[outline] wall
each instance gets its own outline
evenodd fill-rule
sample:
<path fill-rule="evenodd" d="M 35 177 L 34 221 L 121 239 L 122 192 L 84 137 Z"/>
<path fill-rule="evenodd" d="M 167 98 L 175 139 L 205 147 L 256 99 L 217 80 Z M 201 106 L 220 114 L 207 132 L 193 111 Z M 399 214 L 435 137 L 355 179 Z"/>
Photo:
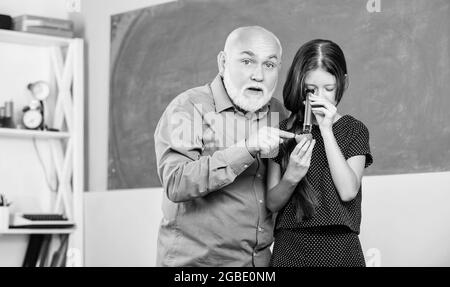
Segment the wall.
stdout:
<path fill-rule="evenodd" d="M 90 192 L 85 194 L 85 217 L 89 219 L 85 223 L 85 234 L 86 238 L 85 247 L 85 266 L 91 267 L 112 266 L 154 266 L 156 258 L 156 244 L 159 222 L 162 215 L 161 207 L 162 191 L 153 189 L 135 189 L 131 190 L 116 190 L 112 192 Z"/>
<path fill-rule="evenodd" d="M 363 178 L 363 193 L 361 233 L 360 237 L 367 261 L 371 264 L 379 263 L 383 266 L 450 266 L 450 211 L 448 207 L 450 202 L 450 172 L 436 173 L 412 174 L 385 176 L 372 176 Z"/>
<path fill-rule="evenodd" d="M 62 0 L 2 0 L 0 3 L 0 13 L 9 15 L 13 17 L 27 14 L 31 15 L 35 15 L 47 17 L 51 17 L 63 19 L 69 19 L 69 14 L 66 9 L 66 1 Z"/>
<path fill-rule="evenodd" d="M 372 176 L 363 178 L 362 222 L 360 239 L 368 266 L 450 266 L 450 210 L 448 206 L 450 199 L 450 172 L 443 173 L 413 174 L 393 176 Z M 159 222 L 162 215 L 160 204 L 163 193 L 162 189 L 134 189 L 130 190 L 116 190 L 112 192 L 88 192 L 85 197 L 86 218 L 90 219 L 85 224 L 86 245 L 86 266 L 154 266 L 156 258 L 156 246 Z"/>
<path fill-rule="evenodd" d="M 69 0 L 20 0 L 16 1 L 12 0 L 2 0 L 0 4 L 0 13 L 9 15 L 13 17 L 21 15 L 34 15 L 62 19 L 69 19 L 73 21 L 74 25 L 75 37 L 83 37 L 83 25 L 84 21 L 82 14 L 75 12 L 71 12 L 67 3 L 69 3 Z"/>

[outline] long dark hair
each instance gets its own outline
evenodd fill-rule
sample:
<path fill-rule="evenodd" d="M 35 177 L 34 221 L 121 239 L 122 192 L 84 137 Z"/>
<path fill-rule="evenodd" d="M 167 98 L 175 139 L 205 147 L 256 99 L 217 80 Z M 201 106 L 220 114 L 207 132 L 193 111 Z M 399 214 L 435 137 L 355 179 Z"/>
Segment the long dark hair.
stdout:
<path fill-rule="evenodd" d="M 308 72 L 313 71 L 320 68 L 336 77 L 336 102 L 339 103 L 348 84 L 346 62 L 343 52 L 337 44 L 329 40 L 316 39 L 306 43 L 300 47 L 295 56 L 288 73 L 286 81 L 283 88 L 283 97 L 284 105 L 291 113 L 288 122 L 288 131 L 295 133 L 301 133 L 303 124 L 304 113 L 305 89 L 305 79 Z M 311 218 L 316 212 L 318 193 L 313 189 L 307 174 L 300 182 L 295 189 L 293 195 L 293 200 L 296 210 L 296 218 L 298 222 Z M 280 145 L 280 150 L 284 156 L 280 162 L 283 175 L 288 165 L 290 155 L 296 144 L 295 139 L 291 139 Z"/>

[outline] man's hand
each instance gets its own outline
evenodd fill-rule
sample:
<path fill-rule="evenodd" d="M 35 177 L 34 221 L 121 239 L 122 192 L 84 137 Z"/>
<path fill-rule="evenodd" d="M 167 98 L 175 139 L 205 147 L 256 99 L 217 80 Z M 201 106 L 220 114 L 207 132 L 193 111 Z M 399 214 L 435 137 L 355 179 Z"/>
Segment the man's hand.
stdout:
<path fill-rule="evenodd" d="M 246 141 L 246 145 L 249 152 L 254 156 L 258 153 L 260 153 L 261 158 L 269 158 L 273 157 L 277 154 L 279 145 L 285 139 L 294 138 L 295 134 L 285 131 L 280 130 L 276 128 L 266 126 L 261 128 L 255 133 L 249 136 L 249 137 Z"/>

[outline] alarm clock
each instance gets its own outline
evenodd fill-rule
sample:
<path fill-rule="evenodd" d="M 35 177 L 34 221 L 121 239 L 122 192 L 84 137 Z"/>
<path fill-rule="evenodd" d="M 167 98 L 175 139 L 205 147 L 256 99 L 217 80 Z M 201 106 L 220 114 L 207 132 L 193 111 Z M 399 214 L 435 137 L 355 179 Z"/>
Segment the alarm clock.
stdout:
<path fill-rule="evenodd" d="M 32 100 L 29 106 L 24 107 L 22 111 L 23 111 L 22 122 L 25 128 L 30 129 L 41 129 L 43 124 L 43 119 L 44 121 L 41 104 L 40 102 L 36 100 Z"/>

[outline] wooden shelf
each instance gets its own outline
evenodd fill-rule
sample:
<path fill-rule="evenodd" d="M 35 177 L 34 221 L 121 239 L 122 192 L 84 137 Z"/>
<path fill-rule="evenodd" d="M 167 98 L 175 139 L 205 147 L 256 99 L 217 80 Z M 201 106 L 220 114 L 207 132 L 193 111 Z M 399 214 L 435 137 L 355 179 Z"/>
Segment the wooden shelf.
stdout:
<path fill-rule="evenodd" d="M 11 30 L 6 30 L 0 29 L 0 42 L 5 42 L 17 44 L 22 44 L 36 46 L 54 46 L 69 45 L 74 38 L 67 38 L 45 35 L 32 33 L 15 31 Z"/>
<path fill-rule="evenodd" d="M 17 228 L 15 229 L 9 229 L 5 231 L 0 231 L 0 237 L 1 235 L 20 234 L 69 234 L 75 231 L 75 228 L 45 228 L 47 229 L 41 228 Z"/>
<path fill-rule="evenodd" d="M 65 132 L 42 131 L 38 130 L 16 129 L 10 128 L 0 128 L 0 137 L 4 137 L 25 138 L 48 139 L 58 139 L 69 138 L 71 133 Z"/>

